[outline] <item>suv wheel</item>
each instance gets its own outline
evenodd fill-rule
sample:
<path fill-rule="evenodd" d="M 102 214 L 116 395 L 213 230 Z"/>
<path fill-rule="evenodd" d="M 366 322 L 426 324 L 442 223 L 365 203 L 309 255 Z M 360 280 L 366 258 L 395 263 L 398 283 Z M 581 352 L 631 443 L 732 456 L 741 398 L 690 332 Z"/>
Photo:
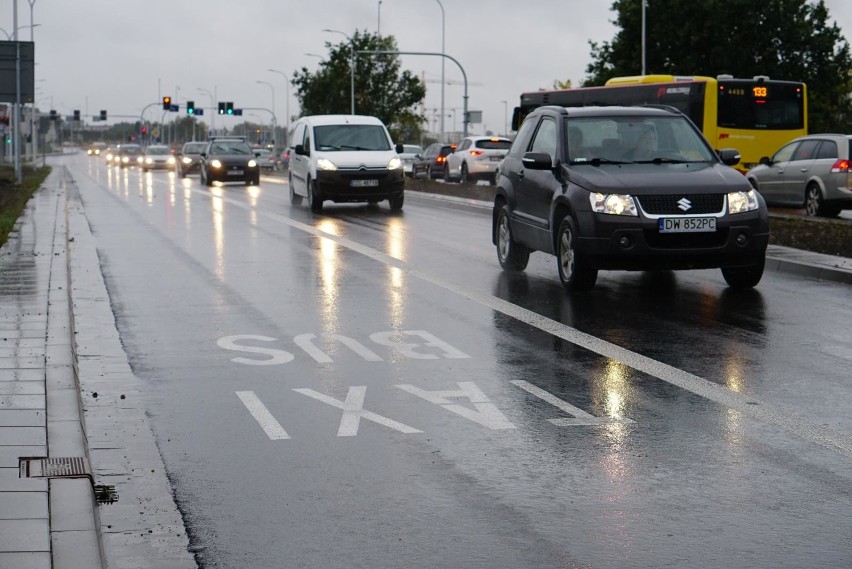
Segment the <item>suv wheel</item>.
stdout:
<path fill-rule="evenodd" d="M 502 268 L 509 271 L 523 271 L 527 266 L 531 250 L 513 241 L 509 219 L 510 215 L 510 210 L 508 205 L 504 204 L 498 213 L 496 228 L 496 243 L 498 260 Z"/>
<path fill-rule="evenodd" d="M 753 265 L 742 267 L 721 268 L 725 280 L 731 288 L 738 289 L 747 289 L 755 287 L 761 279 L 764 270 L 765 260 L 765 256 L 761 256 Z"/>
<path fill-rule="evenodd" d="M 389 198 L 389 203 L 391 211 L 398 211 L 402 210 L 403 206 L 404 199 L 404 195 L 401 191 L 398 195 L 393 196 Z"/>
<path fill-rule="evenodd" d="M 307 184 L 308 190 L 308 203 L 310 210 L 314 213 L 321 213 L 323 208 L 323 202 L 322 198 L 319 194 L 319 191 L 315 182 L 309 179 Z"/>
<path fill-rule="evenodd" d="M 461 167 L 460 182 L 465 184 L 470 183 L 475 183 L 475 180 L 470 176 L 468 168 L 466 163 L 463 163 Z"/>
<path fill-rule="evenodd" d="M 452 182 L 452 180 L 450 176 L 449 166 L 445 163 L 444 167 L 443 168 L 443 178 L 446 183 L 448 183 Z"/>
<path fill-rule="evenodd" d="M 557 235 L 556 250 L 559 276 L 562 283 L 565 288 L 572 291 L 585 291 L 590 290 L 594 287 L 597 276 L 597 270 L 588 266 L 576 249 L 576 231 L 571 217 L 567 214 L 560 223 Z"/>

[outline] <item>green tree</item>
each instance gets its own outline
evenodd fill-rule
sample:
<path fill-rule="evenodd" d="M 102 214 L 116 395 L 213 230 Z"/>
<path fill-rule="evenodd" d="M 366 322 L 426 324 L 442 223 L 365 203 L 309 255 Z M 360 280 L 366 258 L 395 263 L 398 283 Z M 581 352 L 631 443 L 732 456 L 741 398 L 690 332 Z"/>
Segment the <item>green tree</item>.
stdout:
<path fill-rule="evenodd" d="M 355 113 L 379 117 L 387 126 L 395 141 L 419 141 L 424 117 L 416 111 L 416 105 L 422 104 L 426 91 L 423 82 L 408 70 L 400 71 L 399 56 L 392 54 L 362 54 L 358 51 L 398 51 L 396 40 L 391 36 L 382 36 L 356 31 L 351 42 L 345 41 L 336 45 L 325 42 L 330 56 L 319 64 L 319 68 L 313 73 L 304 67 L 294 73 L 292 84 L 304 115 L 349 114 L 351 109 L 351 82 L 350 65 L 353 48 L 355 52 L 354 88 L 355 92 Z"/>
<path fill-rule="evenodd" d="M 814 132 L 849 132 L 852 128 L 852 56 L 849 44 L 836 24 L 829 21 L 829 14 L 823 0 L 766 0 L 760 3 L 749 0 L 708 0 L 701 2 L 686 0 L 646 0 L 646 74 L 705 75 L 731 74 L 736 77 L 768 76 L 772 78 L 804 81 L 809 88 L 809 131 Z M 641 40 L 642 0 L 615 0 L 611 8 L 617 15 L 614 22 L 620 29 L 611 42 L 590 42 L 592 61 L 587 67 L 586 86 L 603 85 L 610 77 L 641 74 Z"/>

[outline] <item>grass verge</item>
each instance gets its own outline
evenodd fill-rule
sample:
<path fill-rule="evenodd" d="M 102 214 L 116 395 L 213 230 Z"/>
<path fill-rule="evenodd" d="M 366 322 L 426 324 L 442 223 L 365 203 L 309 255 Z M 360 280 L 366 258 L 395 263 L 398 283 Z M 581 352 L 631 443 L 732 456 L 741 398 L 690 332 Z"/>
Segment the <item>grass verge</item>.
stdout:
<path fill-rule="evenodd" d="M 22 183 L 17 185 L 14 168 L 10 166 L 0 166 L 0 245 L 4 244 L 31 197 L 42 184 L 51 171 L 51 167 L 39 167 L 35 168 L 26 166 L 22 167 Z"/>

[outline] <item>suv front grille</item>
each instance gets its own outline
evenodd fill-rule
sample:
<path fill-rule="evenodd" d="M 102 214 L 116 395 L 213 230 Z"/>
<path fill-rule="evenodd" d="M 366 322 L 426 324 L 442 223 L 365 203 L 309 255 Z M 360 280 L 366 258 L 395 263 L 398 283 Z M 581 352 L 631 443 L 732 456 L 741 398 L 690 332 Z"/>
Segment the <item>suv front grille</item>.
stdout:
<path fill-rule="evenodd" d="M 674 194 L 670 195 L 637 196 L 640 206 L 645 213 L 653 215 L 677 215 L 718 214 L 722 212 L 724 205 L 724 194 Z M 686 210 L 682 209 L 680 205 L 685 198 L 691 206 Z"/>

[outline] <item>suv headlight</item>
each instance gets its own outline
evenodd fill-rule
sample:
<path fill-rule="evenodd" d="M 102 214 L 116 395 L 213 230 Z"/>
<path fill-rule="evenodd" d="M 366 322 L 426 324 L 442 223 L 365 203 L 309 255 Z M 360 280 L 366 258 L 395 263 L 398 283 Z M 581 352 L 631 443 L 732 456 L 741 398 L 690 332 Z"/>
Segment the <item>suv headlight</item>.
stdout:
<path fill-rule="evenodd" d="M 742 213 L 759 209 L 758 202 L 755 191 L 754 189 L 744 192 L 732 192 L 727 194 L 728 204 L 728 210 L 730 214 Z"/>
<path fill-rule="evenodd" d="M 399 157 L 394 157 L 389 161 L 387 166 L 388 170 L 394 170 L 398 169 L 402 167 L 402 162 Z"/>
<path fill-rule="evenodd" d="M 326 171 L 334 171 L 338 169 L 335 164 L 329 160 L 325 158 L 319 158 L 316 163 L 318 169 Z"/>
<path fill-rule="evenodd" d="M 628 195 L 594 193 L 590 195 L 590 201 L 593 212 L 615 215 L 638 216 L 637 210 L 632 196 Z"/>

